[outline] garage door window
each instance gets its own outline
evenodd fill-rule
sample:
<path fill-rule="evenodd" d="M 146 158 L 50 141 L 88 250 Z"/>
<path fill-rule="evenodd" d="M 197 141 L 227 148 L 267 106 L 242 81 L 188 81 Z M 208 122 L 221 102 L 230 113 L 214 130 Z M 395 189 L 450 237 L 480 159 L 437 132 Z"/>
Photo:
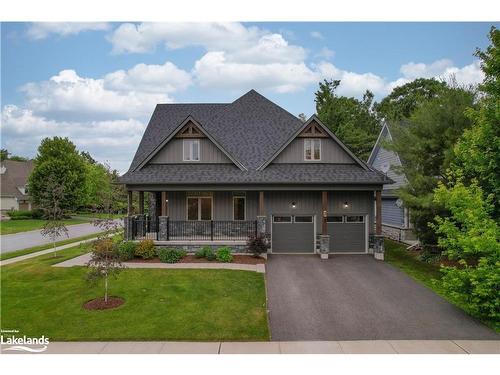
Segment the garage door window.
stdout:
<path fill-rule="evenodd" d="M 273 222 L 276 223 L 290 223 L 292 222 L 291 218 L 292 220 L 291 216 L 274 216 L 273 218 Z"/>
<path fill-rule="evenodd" d="M 364 216 L 360 215 L 355 215 L 357 216 L 346 216 L 346 222 L 351 223 L 363 223 L 364 221 Z"/>
<path fill-rule="evenodd" d="M 341 215 L 337 216 L 328 216 L 327 218 L 327 222 L 330 223 L 342 223 L 343 221 L 343 216 L 339 216 Z"/>
<path fill-rule="evenodd" d="M 313 221 L 312 216 L 295 216 L 294 219 L 295 223 L 312 223 Z"/>

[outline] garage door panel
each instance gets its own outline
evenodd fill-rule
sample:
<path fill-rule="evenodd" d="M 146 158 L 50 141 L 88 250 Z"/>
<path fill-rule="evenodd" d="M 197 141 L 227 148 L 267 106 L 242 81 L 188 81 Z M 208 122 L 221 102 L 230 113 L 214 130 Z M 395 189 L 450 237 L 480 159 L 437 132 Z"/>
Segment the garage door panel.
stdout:
<path fill-rule="evenodd" d="M 328 232 L 330 235 L 330 253 L 340 252 L 353 253 L 366 252 L 366 227 L 365 223 L 343 223 L 328 223 Z"/>
<path fill-rule="evenodd" d="M 293 220 L 290 222 L 283 222 L 275 223 L 273 219 L 272 228 L 272 253 L 314 253 L 314 223 L 312 219 L 311 222 L 296 222 Z"/>

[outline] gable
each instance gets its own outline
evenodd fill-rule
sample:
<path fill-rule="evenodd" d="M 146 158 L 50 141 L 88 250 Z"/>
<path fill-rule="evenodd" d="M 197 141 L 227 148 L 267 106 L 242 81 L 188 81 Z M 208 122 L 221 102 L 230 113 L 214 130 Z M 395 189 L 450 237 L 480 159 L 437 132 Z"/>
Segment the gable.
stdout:
<path fill-rule="evenodd" d="M 313 137 L 321 139 L 321 160 L 317 163 L 324 163 L 353 164 L 355 163 L 354 159 L 347 154 L 335 141 L 328 137 L 324 136 L 325 137 Z M 273 163 L 304 163 L 304 140 L 308 137 L 299 136 L 290 143 L 273 161 Z M 306 162 L 310 164 L 310 161 Z"/>
<path fill-rule="evenodd" d="M 383 140 L 391 140 L 391 137 L 387 127 L 384 127 L 370 158 L 371 164 L 374 168 L 385 174 L 396 183 L 384 186 L 384 190 L 396 189 L 407 184 L 407 181 L 404 175 L 397 174 L 394 170 L 394 167 L 399 167 L 402 165 L 400 159 L 394 151 L 385 149 L 382 143 Z"/>
<path fill-rule="evenodd" d="M 189 137 L 175 136 L 157 152 L 153 158 L 152 157 L 148 164 L 173 164 L 188 163 L 183 160 L 183 143 L 186 138 L 193 139 L 200 139 L 200 160 L 195 163 L 233 163 L 211 140 L 206 137 L 200 138 L 192 136 Z"/>
<path fill-rule="evenodd" d="M 356 164 L 367 171 L 368 167 L 360 160 L 323 124 L 319 120 L 314 114 L 278 151 L 276 154 L 265 163 L 258 168 L 262 170 L 271 163 L 312 163 L 335 164 Z M 313 161 L 304 161 L 304 141 L 311 138 L 317 138 L 321 140 L 321 160 Z"/>

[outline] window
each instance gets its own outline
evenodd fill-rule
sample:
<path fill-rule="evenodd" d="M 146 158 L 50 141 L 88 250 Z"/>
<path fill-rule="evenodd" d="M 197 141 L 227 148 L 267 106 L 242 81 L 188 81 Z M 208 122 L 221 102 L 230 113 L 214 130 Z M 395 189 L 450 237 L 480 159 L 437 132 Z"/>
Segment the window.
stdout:
<path fill-rule="evenodd" d="M 343 216 L 339 216 L 341 215 L 337 216 L 327 216 L 327 222 L 330 223 L 342 223 L 343 221 Z"/>
<path fill-rule="evenodd" d="M 313 221 L 312 216 L 295 216 L 294 219 L 295 223 L 312 223 Z"/>
<path fill-rule="evenodd" d="M 309 161 L 317 161 L 321 160 L 321 140 L 319 139 L 312 138 L 308 139 L 304 139 L 304 160 Z"/>
<path fill-rule="evenodd" d="M 187 220 L 212 220 L 212 197 L 187 197 Z"/>
<path fill-rule="evenodd" d="M 364 216 L 360 215 L 355 215 L 357 216 L 346 216 L 346 222 L 351 223 L 363 223 L 364 221 Z"/>
<path fill-rule="evenodd" d="M 237 220 L 241 221 L 245 220 L 246 212 L 245 205 L 246 207 L 245 200 L 246 201 L 245 197 L 235 196 L 233 198 L 233 220 Z"/>
<path fill-rule="evenodd" d="M 273 216 L 273 222 L 276 223 L 291 223 L 292 220 L 291 216 Z"/>
<path fill-rule="evenodd" d="M 186 139 L 184 140 L 183 141 L 183 161 L 199 161 L 200 159 L 200 144 L 199 139 Z"/>

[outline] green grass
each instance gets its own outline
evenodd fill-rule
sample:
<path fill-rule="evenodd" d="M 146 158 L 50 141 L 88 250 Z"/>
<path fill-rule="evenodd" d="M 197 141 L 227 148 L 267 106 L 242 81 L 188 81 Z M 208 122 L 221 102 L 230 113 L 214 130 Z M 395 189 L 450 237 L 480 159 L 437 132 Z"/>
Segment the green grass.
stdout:
<path fill-rule="evenodd" d="M 48 249 L 53 247 L 52 243 L 40 245 L 33 247 L 28 248 L 6 253 L 0 254 L 0 260 L 4 260 L 40 251 Z M 91 234 L 84 236 L 78 237 L 64 240 L 56 242 L 56 246 L 60 246 L 80 241 L 96 237 L 103 232 Z"/>
<path fill-rule="evenodd" d="M 440 280 L 442 276 L 439 265 L 421 261 L 407 251 L 405 245 L 391 240 L 385 239 L 385 260 L 392 265 L 400 269 L 407 274 L 433 291 L 452 304 L 467 312 L 466 307 L 459 304 L 448 296 L 446 292 L 441 286 Z M 483 319 L 482 322 L 500 334 L 500 326 L 498 322 L 486 320 Z"/>
<path fill-rule="evenodd" d="M 86 272 L 85 267 L 56 268 L 51 265 L 87 252 L 88 244 L 61 251 L 56 259 L 49 254 L 6 266 L 2 266 L 1 279 L 1 305 L 2 329 L 19 329 L 19 334 L 34 337 L 44 335 L 51 340 L 198 340 L 269 340 L 267 321 L 264 276 L 254 272 L 229 270 L 127 269 L 121 272 L 117 279 L 110 279 L 110 295 L 123 297 L 126 302 L 117 309 L 104 311 L 87 311 L 81 306 L 84 302 L 103 295 L 103 285 L 89 286 L 84 279 Z"/>
<path fill-rule="evenodd" d="M 0 234 L 4 235 L 34 230 L 41 229 L 46 221 L 39 219 L 27 219 L 25 220 L 4 220 L 0 222 Z M 63 220 L 66 225 L 79 224 L 89 222 L 89 220 L 83 218 L 81 219 L 71 219 Z"/>

